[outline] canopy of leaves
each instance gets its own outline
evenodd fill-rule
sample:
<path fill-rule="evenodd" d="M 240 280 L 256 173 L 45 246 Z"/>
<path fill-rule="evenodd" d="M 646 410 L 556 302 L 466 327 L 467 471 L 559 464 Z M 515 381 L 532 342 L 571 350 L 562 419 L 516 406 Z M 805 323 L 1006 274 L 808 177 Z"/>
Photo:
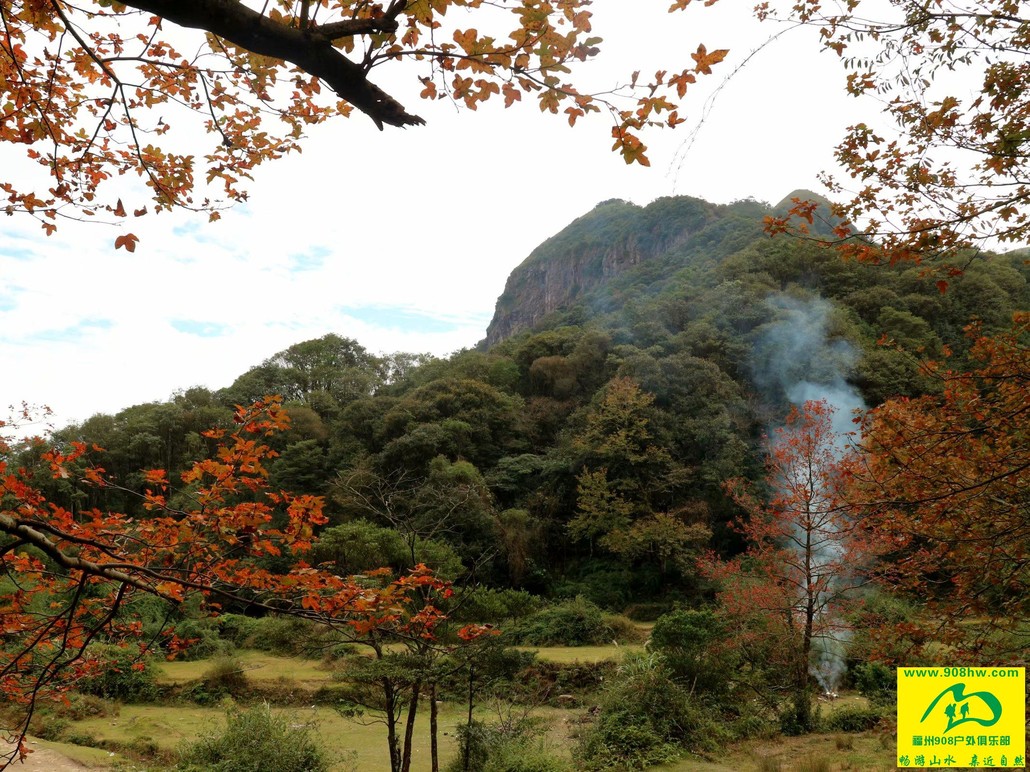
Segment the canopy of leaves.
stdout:
<path fill-rule="evenodd" d="M 849 128 L 835 154 L 844 174 L 825 179 L 838 204 L 832 206 L 834 235 L 845 253 L 873 261 L 937 260 L 961 271 L 965 248 L 982 248 L 996 241 L 1022 243 L 1030 236 L 1030 120 L 1026 108 L 1030 76 L 1030 21 L 1025 3 L 1014 0 L 893 0 L 889 3 L 855 0 L 840 5 L 803 0 L 793 3 L 781 17 L 818 28 L 824 47 L 838 54 L 847 72 L 846 87 L 851 94 L 876 94 L 891 125 L 884 125 L 876 115 Z M 802 232 L 808 232 L 818 214 L 809 197 L 797 197 L 788 218 L 772 217 L 767 223 L 772 233 L 787 228 L 790 221 Z M 775 3 L 763 2 L 757 8 L 760 17 L 778 18 Z M 857 232 L 863 239 L 848 239 Z"/>
<path fill-rule="evenodd" d="M 571 124 L 592 112 L 608 116 L 615 149 L 630 163 L 649 163 L 640 134 L 646 127 L 673 127 L 682 122 L 676 107 L 690 86 L 728 53 L 700 46 L 691 58 L 645 79 L 634 73 L 618 90 L 600 94 L 576 87 L 575 67 L 599 54 L 602 39 L 593 30 L 588 0 L 489 2 L 482 0 L 276 0 L 267 4 L 237 0 L 90 0 L 80 3 L 3 0 L 0 6 L 0 140 L 18 145 L 51 176 L 49 187 L 36 191 L 13 179 L 0 179 L 7 213 L 26 212 L 52 233 L 60 216 L 105 215 L 116 220 L 179 206 L 209 211 L 214 220 L 222 203 L 244 200 L 255 167 L 301 148 L 307 128 L 358 110 L 381 128 L 417 126 L 425 121 L 374 82 L 380 68 L 408 73 L 427 100 L 444 99 L 471 110 L 494 97 L 507 106 L 531 98 L 542 111 L 559 114 Z M 149 189 L 150 201 L 127 206 L 105 193 L 111 180 L 128 173 L 140 177 Z M 138 237 L 126 232 L 115 243 L 133 252 Z M 214 187 L 210 195 L 199 190 L 203 181 Z"/>

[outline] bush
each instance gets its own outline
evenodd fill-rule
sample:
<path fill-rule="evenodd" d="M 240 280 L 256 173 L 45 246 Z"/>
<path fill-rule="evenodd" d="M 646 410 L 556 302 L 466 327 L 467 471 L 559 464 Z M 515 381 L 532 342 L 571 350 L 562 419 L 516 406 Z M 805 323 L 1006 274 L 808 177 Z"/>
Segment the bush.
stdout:
<path fill-rule="evenodd" d="M 701 752 L 712 752 L 731 739 L 726 730 L 711 718 L 710 708 L 694 698 L 673 680 L 669 669 L 660 656 L 653 655 L 628 657 L 605 688 L 596 722 L 585 733 L 576 754 L 581 767 L 587 770 L 640 769 L 674 759 L 683 749 Z"/>
<path fill-rule="evenodd" d="M 517 672 L 507 693 L 510 698 L 517 701 L 521 700 L 533 704 L 543 700 L 552 705 L 562 705 L 562 696 L 571 695 L 578 701 L 586 699 L 600 688 L 604 682 L 616 673 L 617 665 L 613 659 L 605 661 L 584 663 L 579 662 L 561 663 L 546 661 L 535 661 Z"/>
<path fill-rule="evenodd" d="M 319 632 L 311 622 L 291 617 L 270 616 L 259 618 L 251 618 L 238 615 L 227 614 L 219 619 L 221 636 L 239 648 L 251 648 L 285 656 L 308 654 Z"/>
<path fill-rule="evenodd" d="M 240 660 L 229 657 L 220 657 L 213 661 L 210 667 L 203 673 L 202 682 L 208 691 L 223 694 L 238 695 L 247 689 L 248 681 L 243 664 Z"/>
<path fill-rule="evenodd" d="M 459 622 L 499 623 L 526 617 L 540 610 L 542 603 L 541 599 L 525 591 L 510 589 L 477 588 L 462 595 L 458 607 L 449 615 L 452 619 Z"/>
<path fill-rule="evenodd" d="M 153 670 L 141 656 L 138 650 L 107 644 L 94 644 L 87 649 L 86 658 L 91 667 L 89 673 L 77 682 L 77 689 L 80 693 L 108 699 L 116 699 L 128 702 L 145 702 L 154 700 L 158 691 Z"/>
<path fill-rule="evenodd" d="M 330 766 L 326 753 L 312 735 L 311 728 L 291 725 L 284 716 L 272 713 L 267 704 L 246 710 L 233 710 L 228 713 L 226 728 L 220 733 L 204 737 L 181 748 L 178 769 L 187 772 L 328 772 Z"/>
<path fill-rule="evenodd" d="M 551 753 L 537 736 L 539 732 L 536 724 L 525 720 L 513 726 L 491 725 L 473 721 L 471 725 L 458 726 L 459 752 L 446 768 L 446 772 L 462 772 L 466 769 L 465 754 L 468 753 L 467 769 L 479 772 L 572 772 L 569 764 Z"/>
<path fill-rule="evenodd" d="M 651 633 L 649 648 L 661 653 L 675 677 L 693 692 L 707 692 L 726 697 L 728 693 L 728 687 L 735 665 L 731 647 L 722 645 L 726 637 L 725 627 L 720 618 L 709 609 L 691 610 L 679 609 L 659 617 Z"/>
<path fill-rule="evenodd" d="M 576 597 L 547 607 L 516 623 L 509 632 L 511 642 L 534 646 L 574 646 L 607 644 L 614 641 L 625 642 L 639 641 L 642 636 L 628 620 L 605 612 L 595 604 L 581 597 Z"/>
<path fill-rule="evenodd" d="M 220 635 L 220 627 L 213 618 L 202 618 L 200 619 L 187 619 L 177 622 L 174 627 L 175 635 L 179 638 L 190 642 L 189 646 L 178 654 L 177 658 L 186 661 L 192 661 L 227 655 L 233 650 L 234 646 L 232 642 L 223 639 Z"/>
<path fill-rule="evenodd" d="M 248 642 L 255 632 L 260 623 L 259 619 L 236 614 L 226 613 L 217 618 L 220 638 L 230 642 L 238 648 L 246 648 Z"/>
<path fill-rule="evenodd" d="M 883 717 L 882 711 L 874 707 L 848 706 L 842 706 L 834 711 L 826 718 L 825 723 L 826 728 L 832 731 L 855 733 L 867 731 L 875 727 Z"/>
<path fill-rule="evenodd" d="M 856 688 L 875 705 L 882 706 L 893 705 L 896 700 L 896 672 L 878 662 L 867 662 L 855 666 L 852 671 Z"/>
<path fill-rule="evenodd" d="M 109 701 L 93 695 L 76 693 L 67 694 L 67 702 L 60 703 L 55 706 L 54 712 L 58 717 L 74 721 L 79 721 L 90 718 L 103 717 L 114 715 L 118 715 L 119 711 L 118 705 Z"/>

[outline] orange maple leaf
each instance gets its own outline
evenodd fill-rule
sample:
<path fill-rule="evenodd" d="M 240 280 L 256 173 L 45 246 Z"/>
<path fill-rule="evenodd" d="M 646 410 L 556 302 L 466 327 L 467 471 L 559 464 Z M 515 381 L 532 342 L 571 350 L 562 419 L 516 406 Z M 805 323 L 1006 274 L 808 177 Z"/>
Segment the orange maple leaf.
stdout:
<path fill-rule="evenodd" d="M 695 71 L 702 74 L 712 74 L 711 66 L 720 62 L 729 54 L 729 49 L 719 49 L 708 53 L 705 44 L 700 44 L 696 53 L 690 54 L 695 62 Z"/>
<path fill-rule="evenodd" d="M 136 244 L 139 240 L 138 237 L 131 233 L 116 237 L 115 244 L 116 249 L 124 247 L 130 253 L 135 251 Z"/>

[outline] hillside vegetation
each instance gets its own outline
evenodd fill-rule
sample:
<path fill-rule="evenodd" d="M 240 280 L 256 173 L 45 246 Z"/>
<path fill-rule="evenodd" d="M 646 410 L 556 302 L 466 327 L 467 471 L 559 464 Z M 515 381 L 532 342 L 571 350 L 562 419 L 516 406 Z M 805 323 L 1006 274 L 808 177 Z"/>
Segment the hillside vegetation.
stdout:
<path fill-rule="evenodd" d="M 300 342 L 256 365 L 223 389 L 187 388 L 165 401 L 134 406 L 55 431 L 57 446 L 81 442 L 89 449 L 54 477 L 36 445 L 16 451 L 47 499 L 84 518 L 95 508 L 148 518 L 148 468 L 168 470 L 170 507 L 186 512 L 198 496 L 197 483 L 179 484 L 184 471 L 217 451 L 218 439 L 204 430 L 232 426 L 234 406 L 282 394 L 291 426 L 271 437 L 267 471 L 272 488 L 325 497 L 328 520 L 307 552 L 250 555 L 248 539 L 238 538 L 224 555 L 281 575 L 304 562 L 371 583 L 383 567 L 399 577 L 423 564 L 448 585 L 431 599 L 448 616 L 433 642 L 372 629 L 347 635 L 256 612 L 242 595 L 223 602 L 218 620 L 200 611 L 199 596 L 171 608 L 152 599 L 129 608 L 151 649 L 186 647 L 180 658 L 205 661 L 204 668 L 177 683 L 132 680 L 136 670 L 115 651 L 91 648 L 119 677 L 81 687 L 101 700 L 184 701 L 209 706 L 228 696 L 247 704 L 278 697 L 231 656 L 254 649 L 305 658 L 305 683 L 279 684 L 279 698 L 354 715 L 392 715 L 390 749 L 401 747 L 403 706 L 429 705 L 434 739 L 437 703 L 453 723 L 466 699 L 519 705 L 523 718 L 497 721 L 480 707 L 444 751 L 453 767 L 530 772 L 498 760 L 542 758 L 535 770 L 640 768 L 672 761 L 685 751 L 712 760 L 726 743 L 827 729 L 839 732 L 889 731 L 893 662 L 936 662 L 960 651 L 992 651 L 1002 660 L 1020 648 L 1025 569 L 998 577 L 963 543 L 935 547 L 917 524 L 949 522 L 949 510 L 968 513 L 972 535 L 1018 510 L 1022 473 L 1004 467 L 1021 454 L 1026 398 L 1011 377 L 1025 378 L 1024 323 L 1030 292 L 1025 255 L 970 254 L 945 287 L 919 265 L 847 263 L 816 240 L 763 236 L 762 218 L 774 209 L 750 200 L 721 207 L 681 196 L 641 206 L 606 201 L 543 244 L 510 276 L 485 342 L 442 359 L 408 352 L 377 356 L 340 334 Z M 892 494 L 911 505 L 852 513 L 852 502 L 913 471 L 899 447 L 910 409 L 946 424 L 976 420 L 965 443 L 975 469 L 999 470 L 985 485 L 1009 487 L 954 510 L 927 509 L 961 452 L 922 453 L 914 482 Z M 832 577 L 783 575 L 792 558 L 784 548 L 805 527 L 826 545 L 804 561 Z M 202 768 L 234 729 L 267 722 L 270 731 L 290 730 L 275 716 L 230 712 L 227 736 L 181 756 Z M 785 483 L 794 468 L 817 459 L 819 479 L 806 504 Z M 864 696 L 824 716 L 814 703 L 817 676 L 821 692 L 843 687 Z M 883 406 L 864 423 L 866 464 L 856 462 L 853 414 Z M 488 625 L 489 639 L 465 647 L 454 622 Z M 553 754 L 538 718 L 570 720 Z M 861 517 L 870 524 L 864 551 L 844 538 Z M 118 485 L 88 485 L 81 473 L 99 464 Z M 812 521 L 814 499 L 836 518 L 829 535 Z M 149 755 L 172 764 L 172 749 L 157 741 Z M 583 652 L 606 660 L 603 666 L 581 667 Z M 860 561 L 868 573 L 859 583 L 851 573 Z M 1016 553 L 1026 524 L 1012 530 Z"/>

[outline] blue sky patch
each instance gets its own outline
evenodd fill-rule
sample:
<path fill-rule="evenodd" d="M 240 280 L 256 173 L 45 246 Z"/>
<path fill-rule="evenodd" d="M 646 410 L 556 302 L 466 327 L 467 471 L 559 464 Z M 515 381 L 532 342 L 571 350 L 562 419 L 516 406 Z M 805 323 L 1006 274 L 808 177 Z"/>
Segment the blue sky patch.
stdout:
<path fill-rule="evenodd" d="M 172 227 L 172 235 L 181 238 L 189 238 L 198 243 L 210 243 L 214 240 L 203 232 L 203 225 L 199 222 L 195 220 L 188 220 L 185 224 Z"/>
<path fill-rule="evenodd" d="M 229 330 L 228 326 L 220 323 L 181 319 L 171 320 L 171 326 L 179 332 L 200 337 L 209 338 L 218 337 L 226 334 Z"/>
<path fill-rule="evenodd" d="M 89 330 L 108 330 L 114 326 L 114 322 L 108 319 L 98 318 L 96 319 L 84 319 L 75 325 L 63 328 L 45 330 L 32 334 L 27 338 L 25 342 L 41 342 L 60 343 L 75 342 L 81 340 Z"/>
<path fill-rule="evenodd" d="M 379 328 L 400 330 L 406 332 L 441 333 L 454 331 L 477 321 L 465 318 L 443 315 L 434 315 L 402 307 L 377 305 L 373 306 L 341 307 L 341 311 L 356 319 Z"/>
<path fill-rule="evenodd" d="M 37 252 L 27 247 L 16 244 L 0 244 L 0 257 L 4 257 L 23 262 L 32 260 L 39 256 Z"/>
<path fill-rule="evenodd" d="M 322 246 L 314 246 L 305 252 L 292 254 L 289 258 L 290 262 L 287 268 L 292 272 L 299 272 L 316 270 L 322 267 L 325 262 L 325 258 L 331 254 L 331 250 Z"/>

